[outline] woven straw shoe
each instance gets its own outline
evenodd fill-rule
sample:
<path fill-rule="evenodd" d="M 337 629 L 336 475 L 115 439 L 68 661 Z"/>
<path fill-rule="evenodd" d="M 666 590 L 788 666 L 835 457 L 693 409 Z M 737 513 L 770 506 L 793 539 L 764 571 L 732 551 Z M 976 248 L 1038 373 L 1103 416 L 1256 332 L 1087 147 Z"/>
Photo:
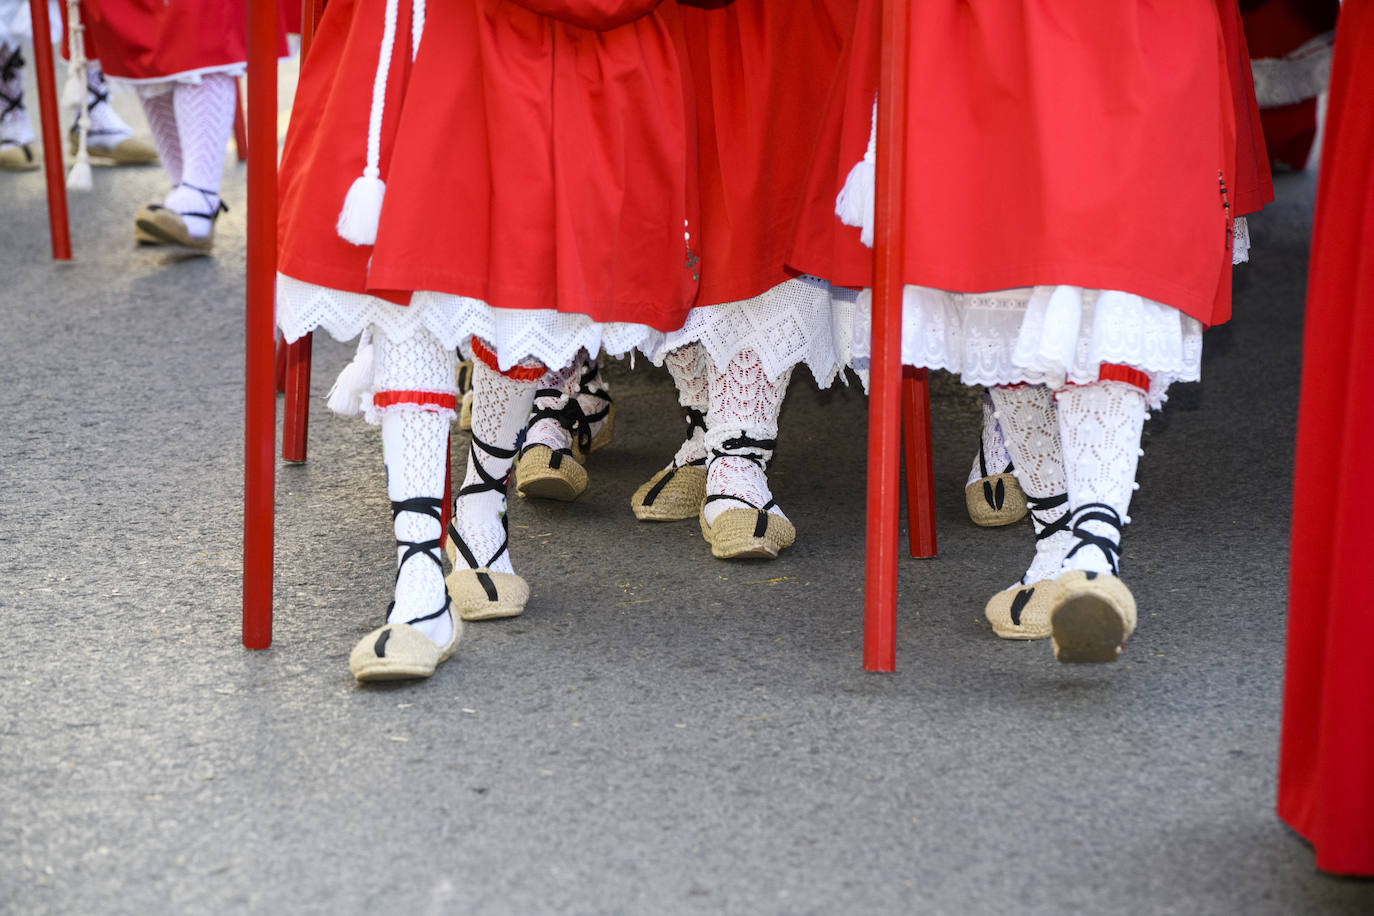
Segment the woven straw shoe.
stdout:
<path fill-rule="evenodd" d="M 213 222 L 209 233 L 203 237 L 191 237 L 183 218 L 174 211 L 164 206 L 153 204 L 141 208 L 136 215 L 135 224 L 136 240 L 150 244 L 178 246 L 202 254 L 207 254 L 212 250 L 214 233 Z"/>
<path fill-rule="evenodd" d="M 586 489 L 588 482 L 587 472 L 580 463 L 572 459 L 572 452 L 567 449 L 554 450 L 544 444 L 536 444 L 524 448 L 515 463 L 516 491 L 521 497 L 573 501 Z"/>
<path fill-rule="evenodd" d="M 724 510 L 711 525 L 707 523 L 703 507 L 698 517 L 703 537 L 711 546 L 713 556 L 723 559 L 775 559 L 781 551 L 795 543 L 796 529 L 790 521 L 765 509 L 743 508 Z"/>
<path fill-rule="evenodd" d="M 677 521 L 691 518 L 699 514 L 704 501 L 707 475 L 704 468 L 690 464 L 680 467 L 672 466 L 662 469 L 636 490 L 631 499 L 631 507 L 637 519 L 644 521 Z"/>
<path fill-rule="evenodd" d="M 34 149 L 33 144 L 15 144 L 7 143 L 0 146 L 0 170 L 9 171 L 31 171 L 41 167 L 41 163 Z"/>
<path fill-rule="evenodd" d="M 439 664 L 451 657 L 460 639 L 463 628 L 462 621 L 454 617 L 452 621 L 452 637 L 446 646 L 438 646 L 418 629 L 408 624 L 388 624 L 369 633 L 352 650 L 349 660 L 350 669 L 356 679 L 363 682 L 413 679 L 431 677 Z"/>
<path fill-rule="evenodd" d="M 1056 658 L 1063 663 L 1099 663 L 1116 661 L 1126 640 L 1135 629 L 1137 618 L 1136 603 L 1130 591 L 1120 579 L 1111 574 L 1071 570 L 1060 575 L 1055 581 L 1058 587 L 1051 612 L 1052 641 Z"/>
<path fill-rule="evenodd" d="M 977 525 L 984 527 L 996 527 L 1014 524 L 1026 515 L 1027 507 L 1023 491 L 1012 472 L 978 477 L 967 484 L 965 490 L 966 506 L 970 519 Z"/>
<path fill-rule="evenodd" d="M 472 569 L 456 562 L 445 580 L 457 614 L 464 620 L 482 620 L 517 616 L 522 614 L 529 597 L 529 585 L 520 575 L 495 571 L 485 567 Z M 449 559 L 455 560 L 452 552 Z"/>
<path fill-rule="evenodd" d="M 101 137 L 93 135 L 88 137 L 87 150 L 91 159 L 102 159 L 117 165 L 144 165 L 156 163 L 159 159 L 156 150 L 148 141 L 132 136 L 126 136 L 115 142 L 103 142 Z M 69 148 L 72 156 L 78 154 L 78 139 L 73 131 L 69 136 Z"/>
<path fill-rule="evenodd" d="M 1046 638 L 1051 635 L 1050 615 L 1060 588 L 1057 579 L 1044 579 L 1025 585 L 1019 584 L 994 594 L 985 607 L 985 615 L 996 635 L 1004 639 L 1029 640 Z"/>

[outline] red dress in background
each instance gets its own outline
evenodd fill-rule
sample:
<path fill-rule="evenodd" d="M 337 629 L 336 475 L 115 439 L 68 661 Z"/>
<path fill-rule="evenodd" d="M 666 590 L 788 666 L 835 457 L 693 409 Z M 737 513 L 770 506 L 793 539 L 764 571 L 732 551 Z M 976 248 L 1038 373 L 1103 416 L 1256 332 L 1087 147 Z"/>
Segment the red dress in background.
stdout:
<path fill-rule="evenodd" d="M 157 82 L 211 72 L 242 73 L 246 62 L 246 0 L 82 0 L 80 7 L 87 58 L 99 60 L 106 76 L 133 82 Z M 66 19 L 66 3 L 60 5 Z M 285 55 L 284 43 L 278 53 Z"/>
<path fill-rule="evenodd" d="M 1374 452 L 1374 388 L 1367 368 L 1374 363 L 1374 112 L 1368 89 L 1374 82 L 1374 1 L 1346 0 L 1340 13 L 1331 78 L 1331 93 L 1318 187 L 1308 285 L 1302 385 L 1294 481 L 1287 659 L 1279 768 L 1278 815 L 1313 844 L 1319 869 L 1342 874 L 1374 875 L 1374 596 L 1369 577 L 1374 564 L 1374 531 L 1365 512 L 1368 456 Z"/>

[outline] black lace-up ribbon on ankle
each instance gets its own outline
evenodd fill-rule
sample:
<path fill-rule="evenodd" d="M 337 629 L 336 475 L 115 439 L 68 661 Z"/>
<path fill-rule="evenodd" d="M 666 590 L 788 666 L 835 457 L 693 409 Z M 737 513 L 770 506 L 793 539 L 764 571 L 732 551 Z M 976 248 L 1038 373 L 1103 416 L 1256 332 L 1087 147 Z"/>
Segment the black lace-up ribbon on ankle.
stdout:
<path fill-rule="evenodd" d="M 1058 518 L 1048 522 L 1039 513 L 1065 505 L 1068 500 L 1066 492 L 1041 498 L 1036 497 L 1026 494 L 1026 500 L 1027 506 L 1035 522 L 1040 526 L 1041 530 L 1035 535 L 1037 541 L 1046 539 L 1060 532 L 1069 530 L 1070 521 L 1069 512 L 1062 513 Z"/>
<path fill-rule="evenodd" d="M 585 419 L 588 426 L 592 423 L 603 420 L 609 413 L 613 398 L 603 389 L 595 390 L 590 387 L 591 383 L 599 380 L 599 365 L 594 361 L 589 361 L 584 367 L 579 380 L 578 394 L 592 396 L 604 402 L 604 406 L 592 413 L 588 414 L 583 413 L 579 403 L 579 412 Z"/>
<path fill-rule="evenodd" d="M 477 457 L 478 448 L 495 458 L 510 460 L 516 456 L 516 450 L 498 448 L 487 444 L 472 435 L 470 449 L 470 464 L 480 478 L 479 482 L 462 487 L 455 498 L 455 502 L 464 496 L 485 492 L 499 492 L 504 496 L 508 489 L 510 473 L 499 479 L 487 472 Z M 503 513 L 501 519 L 503 530 L 503 540 L 497 549 L 485 563 L 479 563 L 472 551 L 458 532 L 455 521 L 450 521 L 448 532 L 457 550 L 471 569 L 476 570 L 482 567 L 490 567 L 509 547 L 509 525 L 507 516 Z M 477 578 L 491 602 L 499 599 L 494 582 L 486 572 L 477 572 Z"/>
<path fill-rule="evenodd" d="M 755 439 L 743 433 L 723 441 L 719 448 L 711 449 L 711 461 L 725 457 L 741 458 L 752 462 L 764 469 L 764 460 L 762 454 L 754 453 L 749 450 L 766 451 L 771 452 L 776 446 L 776 439 Z M 722 494 L 706 496 L 705 502 L 720 500 L 734 500 L 758 512 L 754 536 L 763 537 L 767 529 L 769 509 L 776 505 L 776 501 L 771 499 L 761 507 L 739 497 Z"/>
<path fill-rule="evenodd" d="M 416 497 L 391 503 L 393 522 L 404 512 L 427 516 L 442 524 L 442 499 L 435 497 Z M 421 555 L 430 559 L 439 567 L 442 576 L 442 562 L 438 554 L 441 543 L 440 538 L 419 542 L 408 541 L 397 538 L 397 543 L 405 548 L 397 567 L 396 580 L 398 582 L 404 564 L 414 556 Z M 436 612 L 409 620 L 406 624 L 411 625 L 436 618 L 447 612 L 451 604 L 451 599 L 445 587 L 445 602 Z M 395 604 L 394 600 L 388 607 L 388 619 Z M 384 653 L 379 651 L 379 657 Z"/>
<path fill-rule="evenodd" d="M 1085 547 L 1096 547 L 1107 557 L 1113 576 L 1118 574 L 1118 558 L 1121 553 L 1120 538 L 1123 525 L 1120 516 L 1112 506 L 1102 503 L 1089 503 L 1080 507 L 1072 513 L 1072 530 L 1077 542 L 1067 555 L 1066 560 Z M 1089 522 L 1105 523 L 1115 529 L 1116 541 L 1090 532 L 1084 525 Z"/>
<path fill-rule="evenodd" d="M 0 65 L 0 80 L 7 84 L 19 78 L 19 72 L 25 63 L 21 49 L 17 48 Z M 22 110 L 24 106 L 22 84 L 17 93 L 11 96 L 0 90 L 0 99 L 4 104 L 3 111 L 0 111 L 0 119 L 17 110 Z"/>
<path fill-rule="evenodd" d="M 540 406 L 539 400 L 558 399 L 564 395 L 560 390 L 551 388 L 540 388 L 535 395 L 535 405 L 530 415 L 525 429 L 526 434 L 541 420 L 552 420 L 571 434 L 577 441 L 582 451 L 586 452 L 590 445 L 591 437 L 590 426 L 586 421 L 579 404 L 572 397 L 561 407 Z M 567 448 L 554 449 L 550 461 L 550 467 L 556 469 L 560 467 L 564 456 L 571 456 L 571 450 Z M 530 449 L 544 444 L 527 442 L 517 451 L 521 459 Z"/>

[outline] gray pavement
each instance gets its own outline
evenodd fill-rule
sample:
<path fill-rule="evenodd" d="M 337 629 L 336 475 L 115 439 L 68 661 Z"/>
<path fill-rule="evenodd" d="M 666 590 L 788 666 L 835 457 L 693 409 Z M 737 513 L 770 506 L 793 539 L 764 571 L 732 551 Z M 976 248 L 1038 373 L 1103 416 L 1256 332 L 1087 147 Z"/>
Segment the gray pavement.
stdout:
<path fill-rule="evenodd" d="M 853 387 L 820 392 L 802 371 L 791 386 L 772 483 L 800 532 L 797 547 L 772 564 L 713 561 L 694 524 L 640 525 L 628 512 L 629 493 L 672 453 L 679 430 L 668 376 L 642 363 L 610 372 L 619 409 L 615 442 L 591 461 L 591 487 L 576 504 L 514 503 L 513 555 L 535 591 L 523 618 L 471 625 L 456 657 L 426 683 L 359 688 L 345 664 L 353 641 L 382 621 L 394 562 L 377 432 L 314 406 L 308 464 L 278 467 L 275 646 L 251 653 L 238 645 L 242 458 L 244 170 L 230 166 L 219 248 L 209 260 L 133 249 L 131 213 L 163 191 L 159 169 L 97 170 L 95 193 L 73 200 L 75 262 L 50 262 L 40 174 L 0 175 L 0 297 L 10 415 L 0 447 L 0 913 L 1372 913 L 1374 885 L 1316 874 L 1309 849 L 1274 817 L 1286 581 L 1286 539 L 1311 176 L 1281 177 L 1278 203 L 1252 224 L 1256 262 L 1237 271 L 1236 321 L 1208 334 L 1204 386 L 1181 386 L 1148 431 L 1124 568 L 1142 607 L 1142 625 L 1118 665 L 1069 669 L 1054 662 L 1048 644 L 998 641 L 980 616 L 985 597 L 1019 575 L 1030 549 L 1029 529 L 979 530 L 965 518 L 961 490 L 977 432 L 976 394 L 941 376 L 933 391 L 940 557 L 901 562 L 898 672 L 872 675 L 860 670 L 865 401 Z M 318 342 L 314 391 L 322 397 L 350 348 Z"/>

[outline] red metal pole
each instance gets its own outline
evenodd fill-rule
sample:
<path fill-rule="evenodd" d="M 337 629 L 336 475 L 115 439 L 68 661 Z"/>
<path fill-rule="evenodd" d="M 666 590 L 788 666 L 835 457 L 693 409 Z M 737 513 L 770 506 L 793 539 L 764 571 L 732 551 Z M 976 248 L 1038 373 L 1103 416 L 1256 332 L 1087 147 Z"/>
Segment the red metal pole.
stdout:
<path fill-rule="evenodd" d="M 302 25 L 300 54 L 303 61 L 308 52 L 313 39 L 313 35 L 317 27 L 319 18 L 323 11 L 323 0 L 302 0 Z"/>
<path fill-rule="evenodd" d="M 929 369 L 902 366 L 902 389 L 904 426 L 903 437 L 907 483 L 908 538 L 910 556 L 917 558 L 931 558 L 937 554 L 933 485 L 933 460 L 931 444 L 931 418 L 929 404 Z"/>
<path fill-rule="evenodd" d="M 248 157 L 248 147 L 246 123 L 243 105 L 241 80 L 235 80 L 236 94 L 235 112 L 233 126 L 234 135 L 237 158 L 239 162 L 245 162 Z"/>
<path fill-rule="evenodd" d="M 276 234 L 277 0 L 248 0 L 248 228 L 243 595 L 242 641 L 246 648 L 259 649 L 270 646 L 272 629 L 275 400 L 273 372 L 274 354 L 274 286 L 276 266 Z"/>
<path fill-rule="evenodd" d="M 70 260 L 72 255 L 62 150 L 62 133 L 55 86 L 53 49 L 50 40 L 51 30 L 47 0 L 30 0 L 31 19 L 34 38 L 34 53 L 35 75 L 38 90 L 52 251 L 54 260 Z"/>
<path fill-rule="evenodd" d="M 875 220 L 875 262 L 869 414 L 869 441 L 863 665 L 867 671 L 894 671 L 900 481 L 900 350 L 903 279 L 903 214 L 908 35 L 908 0 L 883 0 L 881 68 L 878 101 Z"/>

